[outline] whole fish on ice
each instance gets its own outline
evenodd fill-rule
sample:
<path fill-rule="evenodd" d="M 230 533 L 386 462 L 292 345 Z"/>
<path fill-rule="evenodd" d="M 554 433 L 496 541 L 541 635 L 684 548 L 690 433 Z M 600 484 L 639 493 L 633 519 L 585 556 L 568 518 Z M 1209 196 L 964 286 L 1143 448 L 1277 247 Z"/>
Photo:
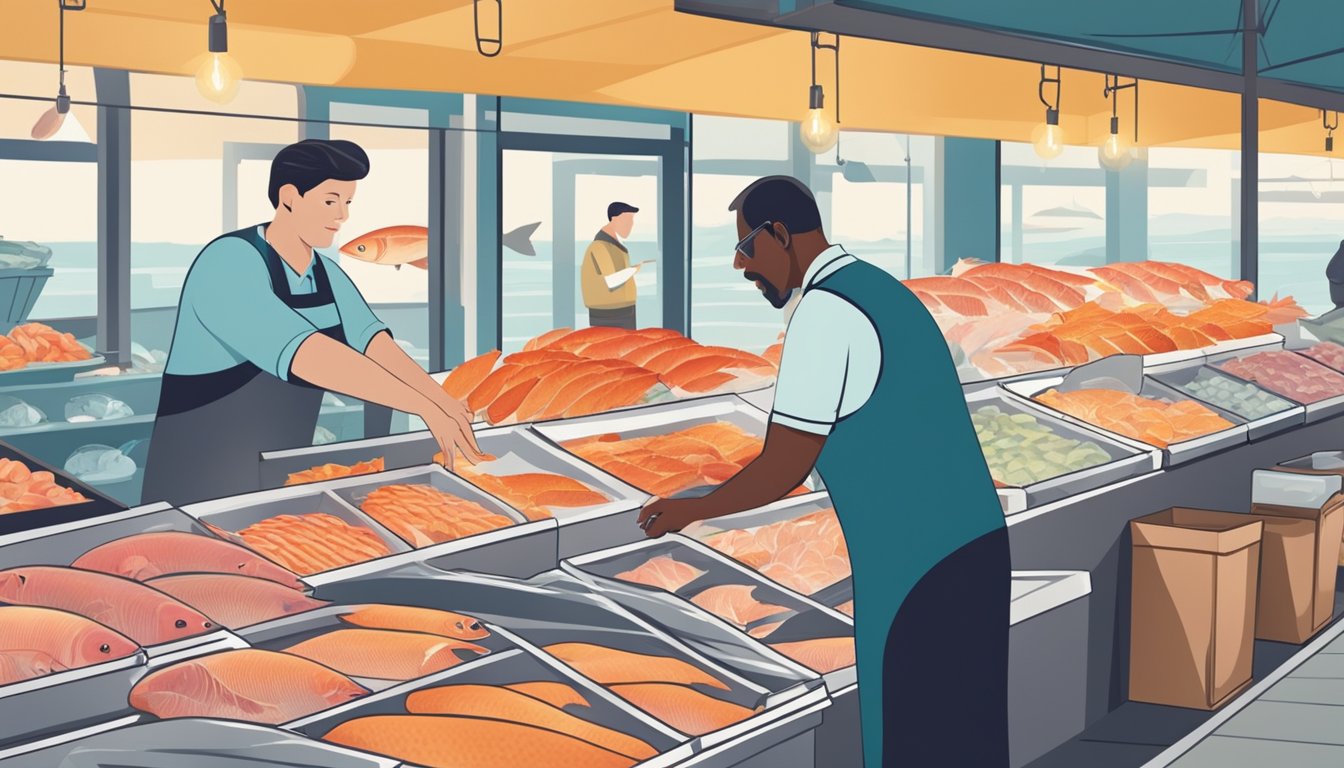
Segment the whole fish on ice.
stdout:
<path fill-rule="evenodd" d="M 342 255 L 358 260 L 376 264 L 393 266 L 399 270 L 403 264 L 428 269 L 428 229 L 422 226 L 398 225 L 374 230 L 350 241 L 339 250 Z M 503 246 L 521 254 L 531 256 L 537 255 L 530 238 L 541 223 L 533 222 L 503 234 L 501 240 Z"/>

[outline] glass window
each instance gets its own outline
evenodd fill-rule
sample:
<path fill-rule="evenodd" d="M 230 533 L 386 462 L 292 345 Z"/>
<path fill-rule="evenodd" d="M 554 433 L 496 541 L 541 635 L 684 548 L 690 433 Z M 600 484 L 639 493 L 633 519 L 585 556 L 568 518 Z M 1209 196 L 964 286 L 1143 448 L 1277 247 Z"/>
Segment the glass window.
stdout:
<path fill-rule="evenodd" d="M 1291 296 L 1314 315 L 1333 309 L 1325 272 L 1328 262 L 1340 247 L 1344 231 L 1344 163 L 1328 158 L 1306 156 L 1261 154 L 1259 161 L 1259 298 Z"/>
<path fill-rule="evenodd" d="M 47 64 L 0 60 L 0 94 L 43 97 L 52 101 L 34 101 L 26 99 L 0 99 L 0 139 L 31 139 L 31 131 L 38 118 L 53 106 L 59 87 L 59 74 L 56 64 Z M 92 142 L 96 140 L 96 107 L 73 104 L 66 120 L 51 140 L 64 141 Z M 67 66 L 65 81 L 68 95 L 75 101 L 93 101 L 95 97 L 93 69 L 89 67 Z"/>
<path fill-rule="evenodd" d="M 1096 147 L 1070 146 L 1058 157 L 1046 162 L 1037 156 L 1029 143 L 1002 142 L 1001 147 L 1001 260 L 1010 263 L 1032 263 L 1082 266 L 1099 265 L 1105 261 L 1106 233 L 1105 225 L 1106 205 L 1105 175 L 1098 164 Z"/>
<path fill-rule="evenodd" d="M 606 211 L 610 202 L 624 202 L 638 208 L 630 236 L 624 240 L 630 265 L 648 261 L 634 277 L 638 327 L 662 326 L 662 286 L 658 276 L 661 257 L 659 196 L 662 160 L 656 157 L 572 154 L 510 149 L 503 154 L 502 199 L 503 232 L 507 234 L 536 224 L 531 239 L 537 255 L 527 255 L 509 247 L 510 237 L 502 248 L 502 348 L 506 353 L 519 350 L 526 341 L 555 327 L 585 327 L 590 324 L 580 276 L 581 260 L 600 229 L 607 224 Z"/>
<path fill-rule="evenodd" d="M 1234 232 L 1235 213 L 1240 205 L 1234 174 L 1239 174 L 1240 151 L 1203 149 L 1154 148 L 1148 151 L 1148 259 L 1180 263 L 1229 279 L 1239 274 L 1238 232 Z"/>
<path fill-rule="evenodd" d="M 695 115 L 694 120 L 694 132 L 693 137 L 695 156 L 698 160 L 756 160 L 785 162 L 789 159 L 790 145 L 797 130 L 797 125 L 786 121 Z"/>
<path fill-rule="evenodd" d="M 30 241 L 52 250 L 48 265 L 54 272 L 45 284 L 29 317 L 45 321 L 63 318 L 94 317 L 97 313 L 97 168 L 95 163 L 20 161 L 0 159 L 0 179 L 9 180 L 0 185 L 0 238 L 13 241 Z"/>

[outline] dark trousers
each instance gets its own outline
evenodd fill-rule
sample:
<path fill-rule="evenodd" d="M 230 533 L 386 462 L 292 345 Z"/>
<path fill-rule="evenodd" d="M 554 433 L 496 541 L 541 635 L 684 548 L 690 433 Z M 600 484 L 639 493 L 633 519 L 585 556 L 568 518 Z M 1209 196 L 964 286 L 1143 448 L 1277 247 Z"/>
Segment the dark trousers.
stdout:
<path fill-rule="evenodd" d="M 589 318 L 590 326 L 597 327 L 613 327 L 631 330 L 636 330 L 636 307 L 632 305 L 628 307 L 613 309 L 589 309 Z"/>
<path fill-rule="evenodd" d="M 1000 529 L 964 545 L 923 577 L 904 601 L 889 632 L 884 656 L 883 679 L 884 720 L 882 768 L 1005 768 L 1008 764 L 1008 660 L 1010 585 L 1010 555 L 1007 529 Z"/>

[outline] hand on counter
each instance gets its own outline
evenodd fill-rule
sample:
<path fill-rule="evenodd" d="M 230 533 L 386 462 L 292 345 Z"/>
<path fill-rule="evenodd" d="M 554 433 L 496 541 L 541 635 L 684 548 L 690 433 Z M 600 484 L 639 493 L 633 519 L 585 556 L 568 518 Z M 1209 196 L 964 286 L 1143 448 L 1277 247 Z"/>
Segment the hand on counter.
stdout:
<path fill-rule="evenodd" d="M 662 499 L 654 496 L 642 508 L 637 521 L 649 538 L 657 538 L 667 533 L 677 531 L 698 520 L 693 511 L 700 499 Z"/>

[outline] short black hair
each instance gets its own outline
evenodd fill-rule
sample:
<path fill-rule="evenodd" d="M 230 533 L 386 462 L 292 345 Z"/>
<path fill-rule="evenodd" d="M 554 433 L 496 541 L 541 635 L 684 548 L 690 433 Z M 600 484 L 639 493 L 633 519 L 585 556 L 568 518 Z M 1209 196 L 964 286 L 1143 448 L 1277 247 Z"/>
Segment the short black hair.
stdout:
<path fill-rule="evenodd" d="M 275 157 L 272 163 L 268 191 L 272 207 L 279 207 L 279 192 L 284 185 L 293 184 L 302 195 L 328 180 L 355 181 L 366 177 L 370 168 L 370 161 L 365 151 L 354 142 L 343 140 L 308 139 L 285 147 Z"/>
<path fill-rule="evenodd" d="M 625 213 L 636 213 L 640 210 L 633 206 L 623 202 L 611 202 L 607 208 L 607 217 L 609 222 L 616 217 Z"/>
<path fill-rule="evenodd" d="M 784 175 L 762 177 L 748 185 L 729 206 L 729 211 L 740 211 L 748 227 L 753 229 L 766 221 L 781 223 L 790 233 L 802 233 L 820 230 L 822 226 L 821 216 L 814 196 L 804 183 L 793 177 Z"/>

